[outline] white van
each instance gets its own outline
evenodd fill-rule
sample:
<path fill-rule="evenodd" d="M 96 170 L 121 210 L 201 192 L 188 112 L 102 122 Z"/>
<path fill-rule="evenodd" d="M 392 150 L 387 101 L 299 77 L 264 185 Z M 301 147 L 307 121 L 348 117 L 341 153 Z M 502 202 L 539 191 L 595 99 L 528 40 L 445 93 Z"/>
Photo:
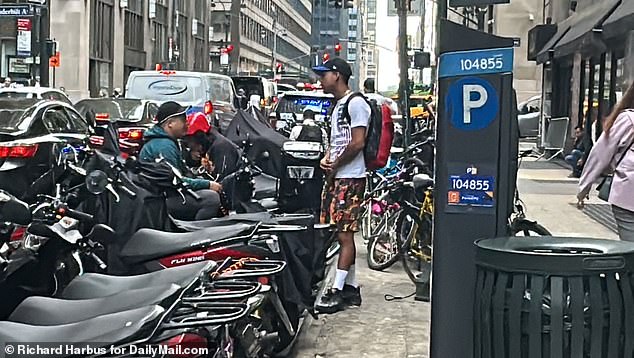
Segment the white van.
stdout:
<path fill-rule="evenodd" d="M 182 105 L 192 105 L 192 112 L 197 111 L 205 113 L 213 124 L 222 131 L 226 129 L 236 113 L 239 104 L 232 78 L 220 74 L 196 72 L 164 70 L 165 71 L 135 71 L 130 73 L 126 85 L 125 97 L 159 102 L 174 101 Z"/>

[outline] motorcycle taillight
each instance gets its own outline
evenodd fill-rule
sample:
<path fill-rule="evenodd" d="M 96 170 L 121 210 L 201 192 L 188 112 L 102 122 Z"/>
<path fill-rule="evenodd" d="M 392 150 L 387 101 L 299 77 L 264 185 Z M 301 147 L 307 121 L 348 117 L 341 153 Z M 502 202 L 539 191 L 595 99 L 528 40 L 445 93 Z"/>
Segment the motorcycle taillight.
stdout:
<path fill-rule="evenodd" d="M 209 352 L 207 340 L 203 337 L 197 334 L 191 333 L 184 333 L 159 343 L 163 346 L 163 352 L 168 353 L 163 357 L 176 358 L 193 358 L 207 356 Z"/>

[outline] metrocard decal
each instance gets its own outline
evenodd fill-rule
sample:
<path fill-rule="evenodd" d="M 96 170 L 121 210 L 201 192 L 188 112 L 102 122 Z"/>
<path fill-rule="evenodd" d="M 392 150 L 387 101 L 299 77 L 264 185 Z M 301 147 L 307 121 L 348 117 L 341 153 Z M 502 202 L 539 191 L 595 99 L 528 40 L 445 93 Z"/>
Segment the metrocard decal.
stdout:
<path fill-rule="evenodd" d="M 499 108 L 499 97 L 495 89 L 490 82 L 482 78 L 476 77 L 464 77 L 452 83 L 449 87 L 445 102 L 445 113 L 453 127 L 466 131 L 475 131 L 485 129 L 494 121 L 498 114 Z"/>

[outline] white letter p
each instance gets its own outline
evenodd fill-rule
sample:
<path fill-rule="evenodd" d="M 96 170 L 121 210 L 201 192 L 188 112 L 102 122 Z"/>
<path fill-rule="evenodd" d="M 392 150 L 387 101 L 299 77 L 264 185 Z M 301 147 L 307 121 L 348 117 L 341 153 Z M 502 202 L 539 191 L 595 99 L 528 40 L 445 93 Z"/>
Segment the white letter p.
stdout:
<path fill-rule="evenodd" d="M 471 110 L 482 107 L 486 103 L 488 99 L 488 95 L 486 90 L 483 86 L 475 84 L 476 85 L 463 85 L 463 114 L 464 124 L 471 124 Z M 477 100 L 471 100 L 471 93 L 476 93 L 480 96 Z"/>

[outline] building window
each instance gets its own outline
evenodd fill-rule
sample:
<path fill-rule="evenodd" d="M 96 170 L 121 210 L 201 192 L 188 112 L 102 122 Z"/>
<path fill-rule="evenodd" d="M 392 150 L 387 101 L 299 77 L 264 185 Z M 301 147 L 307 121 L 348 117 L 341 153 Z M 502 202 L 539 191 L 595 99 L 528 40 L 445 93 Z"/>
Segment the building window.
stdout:
<path fill-rule="evenodd" d="M 112 60 L 113 30 L 113 7 L 112 0 L 92 0 L 91 33 L 91 57 L 106 60 Z"/>
<path fill-rule="evenodd" d="M 144 34 L 143 11 L 143 0 L 132 0 L 128 2 L 128 7 L 125 12 L 125 46 L 142 52 L 144 48 Z"/>
<path fill-rule="evenodd" d="M 188 17 L 183 14 L 179 12 L 176 16 L 176 35 L 177 37 L 175 41 L 178 52 L 178 56 L 177 61 L 181 67 L 179 68 L 183 69 L 186 68 L 186 65 L 188 57 L 188 49 L 187 47 L 189 31 L 188 30 Z"/>
<path fill-rule="evenodd" d="M 153 41 L 154 43 L 152 56 L 154 64 L 168 61 L 168 50 L 167 27 L 168 18 L 167 13 L 167 7 L 157 1 L 156 10 L 156 16 L 152 23 L 153 33 Z"/>
<path fill-rule="evenodd" d="M 90 51 L 89 76 L 89 89 L 91 96 L 98 96 L 101 89 L 110 93 L 112 85 L 112 66 L 114 33 L 113 32 L 114 22 L 113 14 L 114 4 L 113 0 L 91 0 Z"/>

